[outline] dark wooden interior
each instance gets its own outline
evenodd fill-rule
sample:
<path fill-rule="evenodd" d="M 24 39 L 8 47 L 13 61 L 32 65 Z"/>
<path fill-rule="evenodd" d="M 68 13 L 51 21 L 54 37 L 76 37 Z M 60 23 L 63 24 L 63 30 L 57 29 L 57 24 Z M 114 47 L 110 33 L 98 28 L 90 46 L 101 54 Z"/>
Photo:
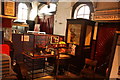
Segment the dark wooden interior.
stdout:
<path fill-rule="evenodd" d="M 120 80 L 119 67 L 120 69 L 119 59 L 119 55 L 116 59 L 116 53 L 118 56 L 120 43 L 119 39 L 120 35 L 120 5 L 119 7 L 120 1 L 114 2 L 98 2 L 93 2 L 90 0 L 86 0 L 84 1 L 80 0 L 77 2 L 68 2 L 62 3 L 58 0 L 54 2 L 43 2 L 39 1 L 35 3 L 31 2 L 17 2 L 12 1 L 15 6 L 11 5 L 12 7 L 6 8 L 4 0 L 0 2 L 0 40 L 0 50 L 1 56 L 0 54 L 1 59 L 0 64 L 0 79 L 5 80 L 36 80 L 43 79 L 47 76 L 46 80 L 103 80 L 109 80 L 109 78 L 114 77 L 113 74 L 115 74 L 116 80 Z M 19 22 L 18 15 L 18 7 L 20 3 L 26 4 L 28 12 L 27 18 L 26 22 Z M 82 7 L 82 5 L 88 5 L 90 12 L 89 19 L 81 18 L 74 18 L 75 14 L 79 10 L 76 8 Z M 50 10 L 50 3 L 56 4 L 56 11 L 50 12 L 50 15 L 43 13 L 39 13 L 43 6 L 47 6 Z M 35 24 L 40 24 L 38 32 L 35 32 Z M 5 12 L 7 9 L 11 9 L 10 12 L 13 10 L 14 13 Z M 114 69 L 113 64 L 118 63 L 115 68 L 119 69 Z M 8 71 L 12 71 L 16 73 L 14 74 L 11 72 L 8 73 Z M 7 47 L 3 47 L 4 44 L 9 46 Z M 118 62 L 114 62 L 117 58 Z M 8 74 L 4 74 L 5 71 Z M 86 15 L 88 14 L 84 14 L 84 16 Z M 33 19 L 30 17 L 34 17 Z M 10 70 L 8 69 L 10 66 Z M 38 13 L 31 13 L 36 12 Z M 75 15 L 78 16 L 78 14 Z M 6 58 L 6 60 L 3 59 Z M 116 48 L 117 45 L 117 50 Z M 7 63 L 7 68 L 6 66 Z M 48 77 L 53 77 L 51 78 Z"/>

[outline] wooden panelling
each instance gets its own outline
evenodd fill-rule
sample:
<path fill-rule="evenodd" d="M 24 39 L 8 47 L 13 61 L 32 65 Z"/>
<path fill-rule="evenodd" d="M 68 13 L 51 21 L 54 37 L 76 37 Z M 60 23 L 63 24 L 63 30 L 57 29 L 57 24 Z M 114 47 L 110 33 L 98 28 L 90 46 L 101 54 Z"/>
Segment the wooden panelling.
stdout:
<path fill-rule="evenodd" d="M 120 9 L 112 9 L 110 10 L 101 10 L 95 11 L 95 13 L 94 20 L 99 21 L 104 20 L 102 21 L 109 20 L 120 20 Z"/>
<path fill-rule="evenodd" d="M 113 23 L 107 23 L 109 24 L 105 23 L 107 24 L 103 23 L 105 24 L 99 23 L 97 36 L 96 49 L 95 54 L 95 58 L 98 62 L 98 66 L 103 64 L 107 61 L 108 61 L 111 51 L 111 50 L 113 43 L 114 36 L 115 32 L 118 28 L 116 27 L 119 27 L 119 23 L 118 25 Z"/>

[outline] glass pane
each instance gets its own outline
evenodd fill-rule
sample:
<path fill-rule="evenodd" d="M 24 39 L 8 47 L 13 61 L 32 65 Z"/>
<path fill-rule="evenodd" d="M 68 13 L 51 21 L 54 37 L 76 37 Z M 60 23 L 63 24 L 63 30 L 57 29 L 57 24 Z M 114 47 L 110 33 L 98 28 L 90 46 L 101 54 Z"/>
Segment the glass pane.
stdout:
<path fill-rule="evenodd" d="M 85 10 L 85 13 L 83 14 L 90 14 L 90 8 L 88 6 L 84 6 Z"/>
<path fill-rule="evenodd" d="M 18 19 L 21 20 L 27 20 L 27 18 L 28 10 L 27 12 L 28 9 L 26 5 L 27 4 L 21 3 L 18 5 Z"/>
<path fill-rule="evenodd" d="M 78 11 L 77 15 L 82 14 L 84 14 L 84 6 L 82 6 Z"/>
<path fill-rule="evenodd" d="M 82 18 L 89 19 L 90 11 L 89 5 L 88 7 L 85 3 L 83 6 L 79 8 L 77 14 L 77 18 Z"/>
<path fill-rule="evenodd" d="M 85 42 L 85 46 L 89 46 L 90 44 L 92 31 L 92 26 L 87 25 L 89 26 L 87 26 L 86 35 Z"/>
<path fill-rule="evenodd" d="M 23 20 L 27 20 L 27 15 L 28 11 L 25 9 L 23 13 L 24 15 L 23 16 Z"/>
<path fill-rule="evenodd" d="M 84 16 L 82 15 L 77 15 L 77 18 L 84 18 Z"/>
<path fill-rule="evenodd" d="M 28 9 L 26 4 L 24 4 L 22 5 L 24 9 Z"/>
<path fill-rule="evenodd" d="M 89 19 L 89 15 L 84 15 L 85 20 L 86 19 Z"/>
<path fill-rule="evenodd" d="M 81 28 L 81 24 L 69 24 L 68 27 L 67 39 L 67 43 L 71 43 L 79 45 L 80 43 L 79 44 L 80 40 Z"/>

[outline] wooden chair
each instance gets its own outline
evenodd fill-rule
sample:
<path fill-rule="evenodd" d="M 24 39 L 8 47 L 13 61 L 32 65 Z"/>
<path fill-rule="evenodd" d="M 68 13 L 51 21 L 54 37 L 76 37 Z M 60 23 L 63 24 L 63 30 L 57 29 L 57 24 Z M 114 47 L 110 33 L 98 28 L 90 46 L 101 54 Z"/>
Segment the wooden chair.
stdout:
<path fill-rule="evenodd" d="M 85 62 L 84 60 L 80 60 L 82 59 L 78 57 L 75 57 L 71 59 L 67 62 L 69 63 L 67 67 L 67 70 L 64 71 L 64 75 L 59 75 L 55 78 L 57 78 L 57 80 L 61 79 L 59 80 L 72 80 L 70 79 L 74 80 L 78 79 L 79 80 L 80 79 L 81 80 L 82 78 L 80 75 L 82 69 L 83 69 Z"/>
<path fill-rule="evenodd" d="M 81 75 L 86 78 L 95 78 L 95 73 L 97 62 L 96 60 L 92 60 L 87 58 L 85 60 L 85 65 L 83 69 L 81 71 L 80 75 Z"/>
<path fill-rule="evenodd" d="M 73 73 L 69 72 L 65 73 L 65 75 L 63 76 L 57 76 L 57 80 L 68 80 L 66 79 L 71 80 L 104 80 L 105 78 L 104 77 L 99 75 L 95 73 L 97 62 L 96 60 L 92 60 L 87 58 L 85 60 L 85 64 L 83 68 L 80 72 L 80 74 L 76 75 L 76 73 L 75 75 L 73 71 Z M 73 68 L 71 68 L 69 69 L 76 72 L 76 67 L 72 65 L 69 66 Z"/>
<path fill-rule="evenodd" d="M 0 54 L 0 58 L 1 56 L 0 61 L 0 78 L 3 80 L 16 80 L 17 79 L 16 75 L 17 75 L 12 69 L 11 64 L 11 60 L 10 56 L 9 56 L 6 54 Z"/>

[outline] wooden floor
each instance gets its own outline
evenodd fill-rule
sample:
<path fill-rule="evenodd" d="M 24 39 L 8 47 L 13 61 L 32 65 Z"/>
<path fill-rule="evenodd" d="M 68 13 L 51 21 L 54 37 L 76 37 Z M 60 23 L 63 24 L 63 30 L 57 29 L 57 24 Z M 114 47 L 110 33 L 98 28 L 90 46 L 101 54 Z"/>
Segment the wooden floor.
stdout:
<path fill-rule="evenodd" d="M 43 77 L 35 79 L 33 80 L 57 80 L 52 76 L 47 76 Z"/>
<path fill-rule="evenodd" d="M 46 76 L 39 78 L 33 80 L 105 80 L 105 77 L 101 76 L 96 74 L 94 77 L 88 78 L 81 76 L 77 76 L 71 73 L 68 72 L 64 75 L 51 76 L 47 75 L 49 76 Z"/>
<path fill-rule="evenodd" d="M 94 75 L 94 77 L 92 77 L 91 79 L 88 79 L 89 78 L 83 77 L 84 76 L 78 75 L 78 76 L 74 74 L 72 74 L 72 73 L 65 71 L 63 75 L 57 75 L 56 77 L 55 75 L 51 75 L 47 73 L 45 70 L 44 72 L 36 75 L 39 76 L 38 78 L 32 80 L 104 80 L 104 77 L 96 74 Z M 30 77 L 30 75 L 28 75 L 27 67 L 23 63 L 19 63 L 20 66 L 16 66 L 17 72 L 19 76 L 19 78 L 21 78 L 21 76 L 26 78 L 29 78 Z M 23 79 L 18 79 L 18 80 L 23 80 Z M 27 79 L 27 80 L 31 80 L 31 79 Z M 21 74 L 19 74 L 20 72 Z M 23 74 L 21 75 L 21 74 Z M 42 76 L 41 75 L 42 75 Z M 41 76 L 41 77 L 40 76 Z"/>

